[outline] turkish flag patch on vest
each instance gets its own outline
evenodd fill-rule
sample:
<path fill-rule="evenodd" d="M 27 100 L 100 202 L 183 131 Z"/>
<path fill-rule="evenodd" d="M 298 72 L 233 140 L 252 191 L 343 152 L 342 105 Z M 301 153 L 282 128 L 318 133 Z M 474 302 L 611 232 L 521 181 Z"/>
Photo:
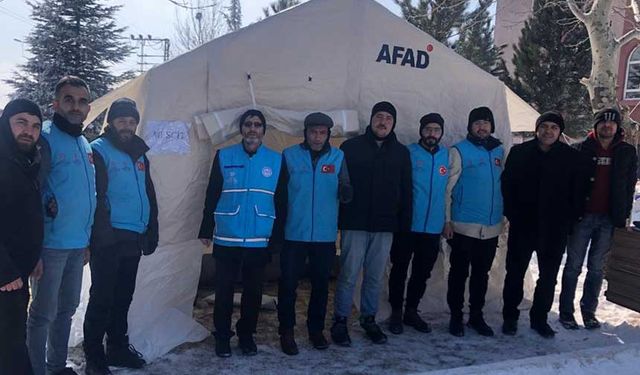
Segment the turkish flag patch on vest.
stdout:
<path fill-rule="evenodd" d="M 144 171 L 145 169 L 145 163 L 142 161 L 137 161 L 136 164 L 138 170 L 140 171 Z"/>
<path fill-rule="evenodd" d="M 327 165 L 322 165 L 321 168 L 321 173 L 324 173 L 331 174 L 335 173 L 335 165 L 331 164 Z"/>
<path fill-rule="evenodd" d="M 494 162 L 496 166 L 501 166 L 501 159 L 499 158 L 495 158 Z"/>

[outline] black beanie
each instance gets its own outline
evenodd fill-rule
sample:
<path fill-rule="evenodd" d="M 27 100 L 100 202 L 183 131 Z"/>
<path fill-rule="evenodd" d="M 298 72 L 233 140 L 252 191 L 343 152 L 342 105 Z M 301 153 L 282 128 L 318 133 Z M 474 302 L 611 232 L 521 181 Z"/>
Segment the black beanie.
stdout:
<path fill-rule="evenodd" d="M 263 125 L 264 132 L 266 135 L 266 120 L 262 112 L 258 110 L 252 109 L 245 111 L 240 117 L 239 120 L 239 125 L 241 129 L 243 127 L 242 126 L 247 118 L 252 117 L 254 116 L 259 118 L 261 121 Z"/>
<path fill-rule="evenodd" d="M 309 114 L 304 121 L 304 127 L 305 129 L 312 126 L 327 126 L 330 130 L 334 125 L 332 119 L 327 115 L 323 113 L 319 112 Z"/>
<path fill-rule="evenodd" d="M 616 123 L 618 127 L 618 130 L 620 130 L 622 123 L 622 118 L 620 113 L 617 109 L 613 108 L 606 108 L 599 111 L 594 114 L 594 122 L 593 124 L 594 130 L 599 122 L 612 121 Z"/>
<path fill-rule="evenodd" d="M 468 125 L 467 129 L 470 134 L 471 128 L 472 123 L 479 120 L 483 120 L 487 121 L 491 123 L 491 133 L 495 133 L 495 124 L 493 114 L 491 110 L 487 107 L 479 107 L 472 110 L 469 114 Z"/>
<path fill-rule="evenodd" d="M 115 118 L 122 117 L 134 117 L 138 124 L 140 120 L 140 116 L 136 106 L 136 102 L 131 99 L 127 98 L 121 98 L 114 101 L 111 105 L 108 112 L 107 117 L 107 121 L 110 125 Z"/>
<path fill-rule="evenodd" d="M 371 121 L 375 114 L 379 112 L 386 112 L 392 115 L 393 119 L 393 124 L 392 129 L 394 129 L 396 124 L 396 109 L 390 102 L 384 101 L 375 104 L 372 109 L 369 123 L 371 126 Z"/>
<path fill-rule="evenodd" d="M 429 113 L 421 118 L 420 121 L 420 134 L 425 126 L 430 123 L 434 123 L 438 124 L 441 128 L 444 133 L 444 120 L 440 114 L 436 113 Z"/>
<path fill-rule="evenodd" d="M 539 116 L 536 121 L 535 128 L 536 132 L 538 128 L 543 122 L 551 122 L 557 124 L 560 128 L 561 132 L 564 132 L 565 126 L 563 116 L 559 112 L 555 111 L 547 111 Z"/>
<path fill-rule="evenodd" d="M 30 100 L 26 99 L 16 99 L 11 101 L 6 105 L 4 109 L 1 117 L 6 120 L 7 124 L 9 119 L 13 116 L 20 113 L 27 113 L 31 115 L 37 116 L 42 123 L 42 116 L 41 111 L 38 105 L 34 102 Z"/>

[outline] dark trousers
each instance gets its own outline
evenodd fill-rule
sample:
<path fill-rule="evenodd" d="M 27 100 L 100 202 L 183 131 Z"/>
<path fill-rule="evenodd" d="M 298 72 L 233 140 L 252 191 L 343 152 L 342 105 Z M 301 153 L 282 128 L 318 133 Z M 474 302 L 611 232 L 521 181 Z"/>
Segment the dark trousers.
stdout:
<path fill-rule="evenodd" d="M 411 309 L 417 309 L 420 301 L 423 296 L 426 289 L 426 284 L 437 258 L 440 246 L 440 234 L 431 234 L 410 232 L 408 233 L 398 233 L 394 234 L 390 255 L 392 266 L 389 279 L 389 302 L 394 310 L 402 309 L 405 295 L 405 286 L 409 265 L 412 261 L 412 269 L 406 290 L 406 308 Z"/>
<path fill-rule="evenodd" d="M 29 300 L 29 294 L 28 285 L 25 283 L 21 289 L 14 291 L 6 292 L 0 291 L 0 375 L 28 375 L 33 374 L 26 344 L 26 333 L 27 307 Z"/>
<path fill-rule="evenodd" d="M 91 251 L 90 265 L 92 282 L 83 328 L 84 334 L 84 346 L 85 355 L 90 359 L 94 356 L 99 358 L 104 355 L 103 339 L 106 333 L 108 347 L 126 347 L 129 343 L 127 334 L 128 328 L 127 318 L 134 291 L 140 257 L 139 253 L 137 241 L 121 241 L 112 246 Z"/>
<path fill-rule="evenodd" d="M 553 302 L 557 277 L 567 240 L 566 234 L 556 234 L 552 236 L 540 235 L 537 230 L 532 230 L 530 226 L 511 223 L 509 231 L 508 246 L 506 262 L 506 274 L 503 293 L 504 304 L 503 309 L 503 320 L 518 320 L 520 312 L 518 307 L 523 298 L 523 285 L 524 277 L 529 265 L 533 251 L 537 253 L 539 276 L 536 284 L 530 316 L 531 322 L 546 322 L 548 313 L 551 308 Z"/>
<path fill-rule="evenodd" d="M 248 248 L 213 245 L 213 256 L 215 260 L 215 292 L 214 317 L 215 337 L 221 339 L 227 339 L 233 336 L 231 329 L 231 321 L 233 310 L 234 285 L 239 271 L 242 271 L 242 286 L 243 290 L 241 300 L 240 318 L 236 324 L 236 329 L 239 336 L 253 335 L 256 331 L 259 310 L 261 305 L 263 278 L 265 266 L 270 259 L 269 253 L 266 248 Z"/>
<path fill-rule="evenodd" d="M 469 277 L 469 268 L 471 268 L 471 274 L 469 284 L 469 294 L 470 316 L 481 315 L 484 307 L 490 269 L 496 252 L 498 237 L 483 240 L 462 235 L 455 232 L 453 237 L 449 242 L 451 248 L 448 284 L 447 301 L 451 312 L 452 318 L 461 319 L 467 278 Z"/>
<path fill-rule="evenodd" d="M 311 293 L 307 313 L 307 328 L 309 332 L 320 332 L 324 329 L 328 296 L 328 288 L 330 272 L 333 265 L 336 251 L 335 242 L 307 242 L 285 241 L 283 249 L 280 255 L 280 262 L 281 274 L 278 293 L 278 317 L 280 325 L 278 332 L 282 333 L 287 330 L 293 329 L 296 323 L 295 305 L 296 301 L 296 291 L 300 278 L 304 275 L 306 259 L 309 259 L 308 268 L 311 285 Z"/>

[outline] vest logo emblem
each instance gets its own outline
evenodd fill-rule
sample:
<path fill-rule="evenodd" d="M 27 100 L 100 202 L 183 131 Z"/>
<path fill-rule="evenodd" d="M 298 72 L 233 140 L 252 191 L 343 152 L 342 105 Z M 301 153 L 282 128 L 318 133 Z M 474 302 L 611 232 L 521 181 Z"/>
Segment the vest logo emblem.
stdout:
<path fill-rule="evenodd" d="M 136 164 L 137 169 L 140 171 L 144 171 L 145 169 L 145 165 L 143 161 L 137 161 Z"/>
<path fill-rule="evenodd" d="M 262 175 L 267 178 L 271 177 L 273 173 L 272 169 L 269 167 L 263 167 L 262 170 Z"/>
<path fill-rule="evenodd" d="M 439 170 L 439 174 L 442 176 L 445 176 L 446 175 L 448 170 L 447 169 L 445 166 L 440 166 Z"/>
<path fill-rule="evenodd" d="M 93 154 L 91 153 L 86 154 L 88 155 L 88 160 L 90 164 L 94 164 Z"/>
<path fill-rule="evenodd" d="M 501 159 L 499 158 L 495 158 L 494 160 L 494 164 L 499 167 L 501 166 Z"/>
<path fill-rule="evenodd" d="M 335 173 L 335 165 L 331 164 L 329 165 L 322 165 L 321 169 L 321 173 L 324 173 L 331 174 Z"/>

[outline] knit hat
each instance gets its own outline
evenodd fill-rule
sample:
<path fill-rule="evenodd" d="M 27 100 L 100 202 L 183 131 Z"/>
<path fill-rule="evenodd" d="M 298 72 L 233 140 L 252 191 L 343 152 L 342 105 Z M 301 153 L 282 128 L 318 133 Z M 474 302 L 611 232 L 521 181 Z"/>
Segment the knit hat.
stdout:
<path fill-rule="evenodd" d="M 258 117 L 261 121 L 263 125 L 264 133 L 266 133 L 266 120 L 262 112 L 258 110 L 252 109 L 245 111 L 240 117 L 239 120 L 239 125 L 241 129 L 243 127 L 242 126 L 247 118 L 252 117 Z"/>
<path fill-rule="evenodd" d="M 557 124 L 560 128 L 561 132 L 564 132 L 565 126 L 564 120 L 562 116 L 559 112 L 555 111 L 547 111 L 539 116 L 536 121 L 535 128 L 536 132 L 538 128 L 543 122 L 551 122 Z"/>
<path fill-rule="evenodd" d="M 121 98 L 114 101 L 111 105 L 108 112 L 107 117 L 107 121 L 110 125 L 115 118 L 122 117 L 131 117 L 135 118 L 137 124 L 140 120 L 139 113 L 137 109 L 136 102 L 131 99 L 127 98 Z"/>
<path fill-rule="evenodd" d="M 621 128 L 622 120 L 621 114 L 617 109 L 613 108 L 606 108 L 599 111 L 594 114 L 594 124 L 593 122 L 594 130 L 599 122 L 612 121 L 616 123 L 619 129 Z"/>
<path fill-rule="evenodd" d="M 392 115 L 393 119 L 393 124 L 392 129 L 394 129 L 396 124 L 396 109 L 390 102 L 384 101 L 375 104 L 372 109 L 370 119 L 370 123 L 371 125 L 371 121 L 375 115 L 379 112 L 386 112 Z"/>
<path fill-rule="evenodd" d="M 331 129 L 334 125 L 332 119 L 327 115 L 323 113 L 319 112 L 309 114 L 304 121 L 304 129 L 314 126 L 325 126 Z"/>
<path fill-rule="evenodd" d="M 493 114 L 491 110 L 487 107 L 479 107 L 472 110 L 469 114 L 468 125 L 467 129 L 470 134 L 471 128 L 472 123 L 479 120 L 483 120 L 487 121 L 491 123 L 491 133 L 495 133 L 495 126 Z"/>
<path fill-rule="evenodd" d="M 5 107 L 2 114 L 1 118 L 6 119 L 6 123 L 13 116 L 20 113 L 27 113 L 38 117 L 41 122 L 42 120 L 42 116 L 41 111 L 38 105 L 32 101 L 27 99 L 16 99 L 9 102 Z"/>
<path fill-rule="evenodd" d="M 427 124 L 431 123 L 435 123 L 439 125 L 441 128 L 443 132 L 444 130 L 444 120 L 440 114 L 436 113 L 429 113 L 421 118 L 420 121 L 420 133 L 421 133 L 423 129 Z"/>

